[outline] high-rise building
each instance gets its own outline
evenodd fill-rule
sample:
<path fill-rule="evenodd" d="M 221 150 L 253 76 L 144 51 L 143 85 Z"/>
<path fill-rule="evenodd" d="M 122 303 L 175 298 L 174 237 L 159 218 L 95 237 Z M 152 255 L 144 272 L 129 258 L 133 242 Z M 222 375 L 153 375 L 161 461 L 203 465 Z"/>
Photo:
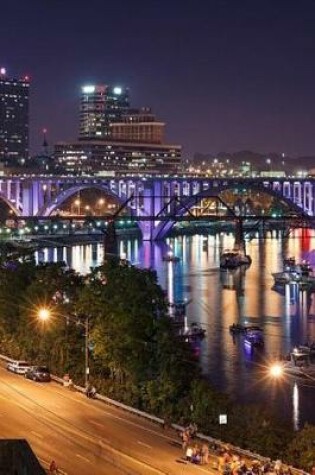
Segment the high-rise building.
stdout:
<path fill-rule="evenodd" d="M 129 90 L 118 86 L 94 85 L 87 85 L 82 88 L 80 107 L 80 119 L 79 140 L 75 142 L 59 143 L 55 144 L 55 161 L 66 173 L 77 174 L 89 174 L 113 171 L 120 173 L 174 173 L 179 169 L 181 161 L 181 146 L 164 143 L 164 133 L 165 123 L 157 120 L 150 108 L 132 109 L 129 103 Z"/>
<path fill-rule="evenodd" d="M 0 160 L 15 163 L 19 161 L 25 161 L 29 156 L 29 78 L 26 76 L 20 79 L 10 78 L 7 76 L 5 68 L 0 68 Z"/>
<path fill-rule="evenodd" d="M 79 140 L 108 139 L 111 135 L 110 124 L 121 120 L 122 115 L 129 109 L 129 93 L 128 89 L 116 86 L 100 85 L 87 85 L 82 87 L 80 107 L 80 123 Z"/>

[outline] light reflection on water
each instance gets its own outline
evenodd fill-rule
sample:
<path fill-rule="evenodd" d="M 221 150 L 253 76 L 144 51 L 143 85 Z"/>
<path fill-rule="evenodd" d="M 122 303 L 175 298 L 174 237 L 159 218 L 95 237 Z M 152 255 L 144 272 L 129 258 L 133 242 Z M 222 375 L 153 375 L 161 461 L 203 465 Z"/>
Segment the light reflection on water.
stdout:
<path fill-rule="evenodd" d="M 210 235 L 179 236 L 157 244 L 142 242 L 137 239 L 120 239 L 118 251 L 135 265 L 156 269 L 160 283 L 167 292 L 170 302 L 186 299 L 193 299 L 187 308 L 188 320 L 200 322 L 207 330 L 207 335 L 200 345 L 200 359 L 204 371 L 217 386 L 231 394 L 234 398 L 246 402 L 262 401 L 288 417 L 296 427 L 306 420 L 315 423 L 315 410 L 312 403 L 315 389 L 289 383 L 276 387 L 261 379 L 256 369 L 266 365 L 268 358 L 288 353 L 294 345 L 315 340 L 315 296 L 299 291 L 296 286 L 286 286 L 281 293 L 272 290 L 273 282 L 272 273 L 282 269 L 283 256 L 294 256 L 299 261 L 307 258 L 315 269 L 315 236 L 313 232 L 296 230 L 288 240 L 283 240 L 274 233 L 265 240 L 253 239 L 247 243 L 247 252 L 252 258 L 252 264 L 249 269 L 238 269 L 234 271 L 219 271 L 219 256 L 223 249 L 232 248 L 234 244 L 234 236 L 221 233 Z M 101 243 L 68 247 L 46 249 L 36 254 L 39 261 L 66 261 L 69 266 L 82 273 L 88 272 L 90 268 L 101 264 L 103 260 L 103 248 Z M 228 330 L 230 325 L 237 322 L 254 324 L 263 327 L 265 334 L 265 348 L 263 352 L 253 351 L 244 346 L 243 336 L 232 336 Z M 163 256 L 171 249 L 181 260 L 177 263 L 163 262 Z"/>

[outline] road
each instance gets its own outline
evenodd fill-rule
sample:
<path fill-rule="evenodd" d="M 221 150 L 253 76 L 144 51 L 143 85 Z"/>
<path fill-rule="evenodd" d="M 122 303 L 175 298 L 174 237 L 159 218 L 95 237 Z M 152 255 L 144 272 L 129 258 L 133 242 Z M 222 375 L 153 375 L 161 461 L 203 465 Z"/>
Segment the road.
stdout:
<path fill-rule="evenodd" d="M 55 460 L 60 468 L 68 475 L 119 475 L 124 474 L 167 475 L 200 475 L 211 472 L 210 466 L 198 466 L 184 463 L 179 438 L 171 431 L 164 431 L 158 425 L 105 404 L 100 401 L 87 399 L 83 394 L 71 391 L 55 383 L 37 383 L 10 373 L 0 366 L 0 438 L 26 438 L 39 459 L 45 463 Z"/>

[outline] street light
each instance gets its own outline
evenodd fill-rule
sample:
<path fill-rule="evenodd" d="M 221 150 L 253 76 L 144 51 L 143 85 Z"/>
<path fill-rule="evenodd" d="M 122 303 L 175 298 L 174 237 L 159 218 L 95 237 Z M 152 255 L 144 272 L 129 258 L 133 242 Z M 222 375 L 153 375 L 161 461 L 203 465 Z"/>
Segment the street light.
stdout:
<path fill-rule="evenodd" d="M 50 310 L 46 308 L 41 308 L 40 310 L 39 308 L 38 315 L 39 319 L 43 321 L 49 320 L 49 319 L 51 316 Z"/>
<path fill-rule="evenodd" d="M 283 366 L 279 363 L 275 363 L 270 366 L 269 371 L 270 376 L 276 379 L 278 379 L 282 377 L 284 373 Z"/>
<path fill-rule="evenodd" d="M 71 317 L 60 314 L 60 315 L 67 320 L 71 320 L 78 325 L 84 327 L 85 331 L 84 338 L 85 336 L 85 388 L 87 388 L 89 384 L 89 317 L 87 316 L 84 317 L 84 322 L 82 322 L 75 317 Z M 38 310 L 37 314 L 38 318 L 42 321 L 46 321 L 50 319 L 52 315 L 51 311 L 44 307 L 43 307 Z"/>
<path fill-rule="evenodd" d="M 80 199 L 76 199 L 74 202 L 75 206 L 76 205 L 78 209 L 78 213 L 80 216 L 80 209 L 81 201 Z"/>
<path fill-rule="evenodd" d="M 303 370 L 303 369 L 299 367 L 295 367 L 299 370 L 295 372 L 290 371 L 290 367 L 286 368 L 285 366 L 280 363 L 273 363 L 268 369 L 268 374 L 274 379 L 278 379 L 278 380 L 285 376 L 297 376 L 297 377 L 301 376 L 312 381 L 315 381 L 315 378 L 311 375 Z"/>

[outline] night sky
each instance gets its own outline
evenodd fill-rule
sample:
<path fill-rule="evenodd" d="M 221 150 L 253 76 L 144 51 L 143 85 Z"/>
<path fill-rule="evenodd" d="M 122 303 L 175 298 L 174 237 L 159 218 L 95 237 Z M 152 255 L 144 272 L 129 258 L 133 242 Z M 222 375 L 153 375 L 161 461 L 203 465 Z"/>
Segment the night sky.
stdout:
<path fill-rule="evenodd" d="M 170 143 L 182 143 L 185 156 L 198 152 L 212 153 L 249 149 L 267 153 L 271 151 L 284 152 L 295 156 L 315 153 L 315 2 L 311 0 L 243 0 L 162 0 L 158 1 L 124 0 L 16 0 L 12 2 L 2 1 L 0 9 L 0 65 L 5 66 L 12 75 L 28 74 L 32 77 L 31 122 L 32 151 L 40 145 L 40 131 L 44 126 L 48 128 L 50 142 L 75 139 L 77 134 L 80 85 L 95 82 L 129 86 L 133 106 L 151 106 L 161 119 L 168 123 L 167 138 Z"/>

